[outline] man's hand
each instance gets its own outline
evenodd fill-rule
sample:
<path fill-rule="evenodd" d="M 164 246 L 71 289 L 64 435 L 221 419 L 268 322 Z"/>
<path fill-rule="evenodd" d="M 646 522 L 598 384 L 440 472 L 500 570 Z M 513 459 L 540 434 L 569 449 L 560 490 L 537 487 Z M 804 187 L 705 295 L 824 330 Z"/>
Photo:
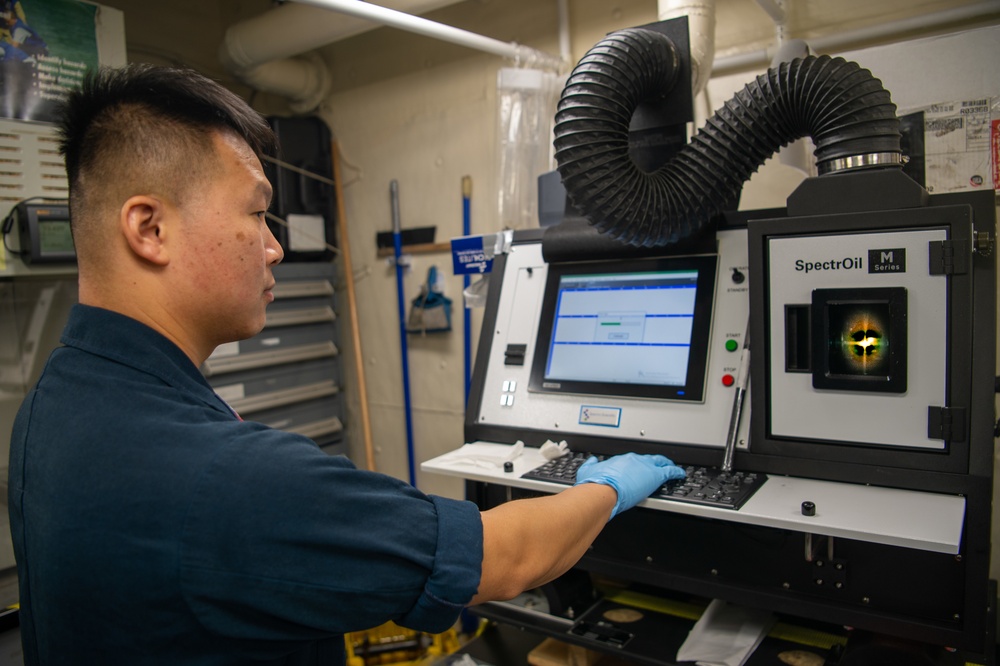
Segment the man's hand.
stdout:
<path fill-rule="evenodd" d="M 616 490 L 618 498 L 611 515 L 612 519 L 619 513 L 634 506 L 647 497 L 668 480 L 683 479 L 686 475 L 684 470 L 662 455 L 642 455 L 634 453 L 625 453 L 598 463 L 597 457 L 592 457 L 582 464 L 577 471 L 576 485 L 583 483 L 594 483 L 612 486 Z"/>

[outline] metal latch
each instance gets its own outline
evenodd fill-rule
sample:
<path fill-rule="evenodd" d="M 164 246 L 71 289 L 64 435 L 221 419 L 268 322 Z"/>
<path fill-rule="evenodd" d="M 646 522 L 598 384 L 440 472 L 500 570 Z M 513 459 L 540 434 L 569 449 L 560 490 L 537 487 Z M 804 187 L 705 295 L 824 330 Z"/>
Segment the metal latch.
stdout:
<path fill-rule="evenodd" d="M 988 232 L 974 232 L 974 242 L 973 249 L 976 254 L 985 258 L 991 256 L 994 248 L 995 240 Z"/>

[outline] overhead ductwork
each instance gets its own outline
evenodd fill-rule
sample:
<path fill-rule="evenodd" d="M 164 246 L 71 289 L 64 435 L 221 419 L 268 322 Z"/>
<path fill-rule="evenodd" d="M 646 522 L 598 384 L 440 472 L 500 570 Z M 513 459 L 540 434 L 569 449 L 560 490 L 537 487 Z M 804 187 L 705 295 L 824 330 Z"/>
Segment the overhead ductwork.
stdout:
<path fill-rule="evenodd" d="M 692 91 L 696 95 L 705 88 L 712 73 L 715 50 L 716 5 L 715 0 L 658 0 L 657 12 L 659 21 L 665 21 L 683 16 L 687 16 L 689 35 L 692 82 Z"/>
<path fill-rule="evenodd" d="M 380 26 L 370 20 L 290 1 L 257 16 L 232 25 L 226 32 L 218 52 L 219 59 L 225 68 L 246 84 L 256 89 L 288 98 L 293 112 L 306 112 L 315 108 L 329 92 L 331 83 L 328 69 L 318 55 L 298 56 Z M 458 0 L 384 0 L 385 7 L 408 13 L 419 14 L 452 4 Z"/>
<path fill-rule="evenodd" d="M 1000 15 L 1000 5 L 994 0 L 984 0 L 974 4 L 963 5 L 936 12 L 918 14 L 908 18 L 889 21 L 881 21 L 859 29 L 836 32 L 808 39 L 808 45 L 813 52 L 834 52 L 876 42 L 884 42 L 913 37 L 915 33 L 938 31 L 946 27 L 967 22 L 995 19 Z M 766 67 L 775 58 L 775 51 L 781 47 L 780 42 L 774 47 L 735 54 L 715 59 L 711 74 L 718 76 L 746 70 Z M 778 19 L 770 10 L 778 4 L 776 0 L 758 0 L 758 4 L 769 13 L 778 25 Z"/>
<path fill-rule="evenodd" d="M 279 95 L 287 98 L 290 109 L 295 113 L 307 113 L 315 109 L 330 92 L 331 80 L 327 66 L 321 57 L 316 53 L 310 53 L 302 56 L 272 61 L 244 70 L 234 70 L 234 74 L 244 83 L 257 90 Z"/>
<path fill-rule="evenodd" d="M 379 5 L 358 0 L 300 0 L 293 3 L 287 3 L 228 28 L 219 50 L 219 58 L 223 65 L 239 79 L 257 89 L 287 97 L 293 111 L 302 113 L 313 110 L 329 92 L 330 78 L 324 63 L 315 53 L 306 58 L 297 56 L 382 25 L 387 25 L 509 58 L 519 63 L 545 69 L 559 70 L 564 64 L 561 59 L 522 45 L 497 40 L 424 19 L 416 15 L 454 3 L 458 0 L 385 0 Z"/>

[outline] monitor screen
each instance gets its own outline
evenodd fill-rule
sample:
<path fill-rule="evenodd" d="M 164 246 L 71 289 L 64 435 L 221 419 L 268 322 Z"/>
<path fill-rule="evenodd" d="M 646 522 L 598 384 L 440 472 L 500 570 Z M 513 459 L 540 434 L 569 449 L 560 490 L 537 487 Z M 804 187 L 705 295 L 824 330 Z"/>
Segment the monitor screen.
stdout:
<path fill-rule="evenodd" d="M 45 203 L 36 202 L 29 199 L 18 203 L 12 214 L 16 216 L 23 261 L 28 264 L 43 263 L 72 263 L 76 261 L 76 256 L 71 227 L 68 204 L 63 200 L 49 200 Z"/>
<path fill-rule="evenodd" d="M 39 251 L 44 255 L 55 253 L 74 253 L 75 249 L 69 219 L 39 219 L 38 227 Z"/>
<path fill-rule="evenodd" d="M 705 374 L 717 258 L 707 255 L 624 261 L 550 264 L 529 386 L 533 391 L 703 401 Z"/>

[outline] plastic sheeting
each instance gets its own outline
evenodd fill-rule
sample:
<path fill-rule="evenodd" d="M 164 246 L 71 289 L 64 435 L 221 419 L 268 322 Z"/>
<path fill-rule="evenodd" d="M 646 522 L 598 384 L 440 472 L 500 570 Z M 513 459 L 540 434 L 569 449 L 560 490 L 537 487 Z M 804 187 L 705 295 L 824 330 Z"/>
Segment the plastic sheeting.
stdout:
<path fill-rule="evenodd" d="M 537 177 L 555 168 L 552 152 L 553 120 L 564 78 L 552 73 L 535 69 L 515 68 L 501 68 L 498 73 L 497 83 L 499 164 L 498 217 L 501 228 L 518 229 L 538 226 L 537 193 Z"/>

